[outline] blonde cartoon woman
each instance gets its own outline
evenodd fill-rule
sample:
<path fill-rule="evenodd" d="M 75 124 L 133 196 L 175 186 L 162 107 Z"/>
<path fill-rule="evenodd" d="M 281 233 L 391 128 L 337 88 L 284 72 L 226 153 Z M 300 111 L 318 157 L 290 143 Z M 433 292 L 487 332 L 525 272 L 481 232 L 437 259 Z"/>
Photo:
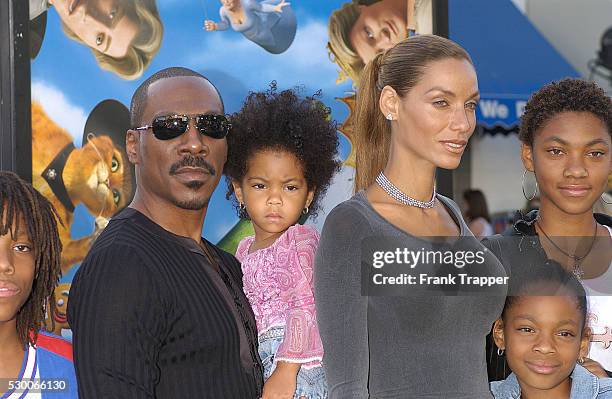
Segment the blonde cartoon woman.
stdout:
<path fill-rule="evenodd" d="M 347 79 L 351 79 L 354 85 L 358 87 L 358 78 L 366 63 L 373 58 L 380 52 L 390 48 L 403 39 L 409 36 L 409 28 L 419 34 L 431 34 L 433 30 L 432 25 L 432 0 L 353 0 L 343 4 L 341 8 L 333 12 L 329 19 L 328 30 L 328 49 L 331 60 L 341 68 L 337 81 L 338 84 Z"/>
<path fill-rule="evenodd" d="M 239 32 L 251 41 L 273 54 L 280 54 L 287 50 L 294 40 L 297 26 L 296 17 L 288 2 L 284 0 L 221 0 L 222 6 L 219 11 L 221 18 L 221 22 L 215 22 L 211 20 L 206 20 L 204 26 L 207 31 L 223 31 L 231 27 L 234 31 Z"/>
<path fill-rule="evenodd" d="M 155 0 L 29 0 L 30 6 L 30 20 L 34 20 L 43 15 L 52 5 L 58 14 L 61 20 L 64 33 L 70 38 L 90 48 L 100 67 L 114 73 L 123 79 L 130 80 L 139 78 L 157 53 L 161 45 L 163 33 L 163 28 L 157 8 Z"/>

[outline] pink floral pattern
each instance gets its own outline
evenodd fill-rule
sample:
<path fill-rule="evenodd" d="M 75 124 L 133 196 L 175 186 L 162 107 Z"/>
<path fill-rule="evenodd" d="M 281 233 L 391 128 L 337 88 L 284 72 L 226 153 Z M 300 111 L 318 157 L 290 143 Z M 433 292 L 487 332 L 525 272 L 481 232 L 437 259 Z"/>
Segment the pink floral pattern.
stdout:
<path fill-rule="evenodd" d="M 254 240 L 253 236 L 244 238 L 238 246 L 236 254 L 242 265 L 244 290 L 255 314 L 259 335 L 273 327 L 285 326 L 283 343 L 279 347 L 274 361 L 284 361 L 303 364 L 307 368 L 320 366 L 323 353 L 323 349 L 317 325 L 313 290 L 312 286 L 314 257 L 319 240 L 319 234 L 312 226 L 293 225 L 270 246 L 248 254 L 249 249 Z"/>

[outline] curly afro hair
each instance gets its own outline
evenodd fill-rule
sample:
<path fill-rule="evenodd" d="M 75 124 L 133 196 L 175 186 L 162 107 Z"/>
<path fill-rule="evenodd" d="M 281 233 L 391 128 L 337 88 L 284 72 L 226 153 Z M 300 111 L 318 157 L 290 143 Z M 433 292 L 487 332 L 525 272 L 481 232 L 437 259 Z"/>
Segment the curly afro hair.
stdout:
<path fill-rule="evenodd" d="M 533 145 L 534 135 L 543 125 L 557 114 L 565 112 L 588 112 L 599 118 L 606 126 L 612 136 L 612 101 L 599 86 L 594 83 L 578 79 L 567 78 L 557 82 L 553 82 L 543 87 L 531 96 L 526 105 L 519 129 L 519 138 L 524 144 Z"/>
<path fill-rule="evenodd" d="M 258 152 L 269 149 L 286 151 L 295 155 L 301 164 L 309 190 L 315 188 L 313 200 L 309 208 L 309 215 L 316 216 L 320 206 L 319 201 L 327 189 L 333 176 L 340 169 L 340 163 L 337 159 L 338 140 L 336 123 L 330 119 L 330 109 L 315 97 L 320 97 L 320 91 L 311 97 L 300 98 L 296 89 L 277 92 L 276 82 L 272 82 L 269 90 L 262 92 L 251 92 L 246 99 L 240 111 L 231 115 L 232 130 L 227 137 L 228 147 L 228 156 L 224 169 L 228 186 L 226 198 L 231 198 L 239 216 L 248 219 L 247 213 L 240 208 L 230 181 L 241 181 L 247 172 L 248 163 L 252 156 Z"/>

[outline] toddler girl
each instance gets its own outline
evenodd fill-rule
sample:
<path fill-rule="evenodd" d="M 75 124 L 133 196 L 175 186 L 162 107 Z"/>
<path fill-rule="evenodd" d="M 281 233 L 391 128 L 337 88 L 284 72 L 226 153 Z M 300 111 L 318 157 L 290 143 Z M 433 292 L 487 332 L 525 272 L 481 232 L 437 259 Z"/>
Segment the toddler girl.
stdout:
<path fill-rule="evenodd" d="M 232 117 L 233 130 L 228 137 L 228 159 L 225 169 L 228 180 L 228 198 L 233 197 L 240 216 L 251 219 L 256 234 L 243 239 L 238 246 L 236 256 L 242 263 L 244 289 L 256 316 L 259 340 L 259 353 L 263 362 L 265 383 L 262 398 L 327 398 L 327 388 L 321 363 L 323 351 L 317 325 L 312 283 L 313 259 L 320 237 L 312 226 L 301 225 L 297 222 L 316 212 L 319 200 L 339 167 L 336 157 L 338 141 L 335 124 L 329 120 L 329 111 L 323 104 L 311 97 L 301 99 L 293 89 L 277 93 L 274 84 L 268 92 L 250 94 L 241 110 Z"/>

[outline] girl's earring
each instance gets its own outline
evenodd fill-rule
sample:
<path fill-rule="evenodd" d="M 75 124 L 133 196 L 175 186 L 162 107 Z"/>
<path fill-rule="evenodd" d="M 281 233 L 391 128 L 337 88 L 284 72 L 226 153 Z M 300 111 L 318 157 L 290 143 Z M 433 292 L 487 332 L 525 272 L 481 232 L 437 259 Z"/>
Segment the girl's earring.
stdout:
<path fill-rule="evenodd" d="M 581 356 L 578 360 L 578 363 L 582 365 L 585 361 L 585 358 Z"/>
<path fill-rule="evenodd" d="M 243 219 L 250 219 L 250 218 L 246 209 L 245 203 L 239 202 L 239 217 Z"/>
<path fill-rule="evenodd" d="M 497 350 L 497 355 L 501 357 L 502 356 L 504 355 L 504 351 L 506 350 L 499 348 Z"/>
<path fill-rule="evenodd" d="M 392 113 L 388 113 L 386 116 L 386 119 L 391 121 L 393 120 L 393 116 Z"/>
<path fill-rule="evenodd" d="M 304 208 L 302 212 L 305 216 L 306 215 L 309 213 L 309 208 L 308 206 Z"/>
<path fill-rule="evenodd" d="M 527 171 L 525 168 L 522 178 L 522 190 L 523 194 L 527 201 L 529 201 L 533 200 L 536 196 L 539 190 L 537 180 L 536 181 L 535 189 L 532 196 L 529 199 L 526 193 L 525 184 L 525 180 L 527 172 Z"/>

